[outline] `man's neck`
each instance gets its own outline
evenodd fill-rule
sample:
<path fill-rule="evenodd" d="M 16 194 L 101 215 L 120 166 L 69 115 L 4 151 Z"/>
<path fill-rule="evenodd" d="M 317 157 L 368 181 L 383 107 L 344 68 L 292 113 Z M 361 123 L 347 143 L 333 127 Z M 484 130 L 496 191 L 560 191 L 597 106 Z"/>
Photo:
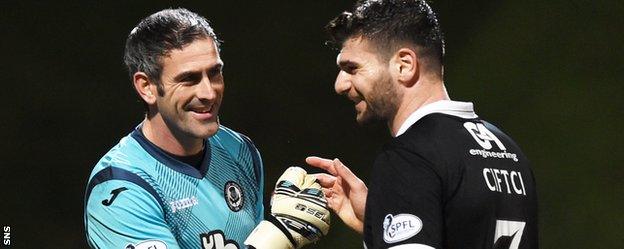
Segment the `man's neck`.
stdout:
<path fill-rule="evenodd" d="M 415 85 L 413 89 L 406 89 L 394 118 L 388 121 L 388 126 L 392 135 L 395 136 L 403 123 L 404 123 L 411 114 L 424 106 L 441 100 L 449 100 L 450 98 L 442 81 L 434 83 L 432 82 L 420 82 Z"/>
<path fill-rule="evenodd" d="M 174 134 L 165 123 L 161 116 L 158 114 L 148 118 L 146 117 L 142 126 L 142 132 L 147 139 L 161 149 L 171 154 L 179 156 L 184 156 L 195 155 L 203 150 L 204 143 L 203 139 L 185 137 L 179 134 Z"/>

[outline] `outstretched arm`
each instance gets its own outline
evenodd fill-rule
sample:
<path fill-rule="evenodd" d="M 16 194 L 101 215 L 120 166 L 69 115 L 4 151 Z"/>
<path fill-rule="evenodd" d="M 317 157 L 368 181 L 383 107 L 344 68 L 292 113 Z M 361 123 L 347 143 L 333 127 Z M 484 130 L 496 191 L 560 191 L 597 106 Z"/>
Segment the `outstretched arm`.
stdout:
<path fill-rule="evenodd" d="M 327 171 L 329 174 L 320 173 L 315 175 L 322 187 L 329 206 L 341 219 L 345 224 L 361 234 L 363 233 L 363 226 L 365 206 L 368 190 L 364 182 L 360 179 L 346 166 L 338 159 L 333 160 L 317 157 L 307 157 L 305 162 L 310 165 Z"/>

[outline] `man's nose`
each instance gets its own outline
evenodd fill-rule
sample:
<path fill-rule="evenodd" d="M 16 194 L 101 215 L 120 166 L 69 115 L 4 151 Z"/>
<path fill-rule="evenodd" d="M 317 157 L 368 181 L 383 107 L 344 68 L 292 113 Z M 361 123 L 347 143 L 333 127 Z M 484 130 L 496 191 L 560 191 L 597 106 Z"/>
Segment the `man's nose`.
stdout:
<path fill-rule="evenodd" d="M 338 74 L 336 78 L 334 87 L 337 94 L 346 94 L 349 90 L 351 88 L 351 84 L 349 75 L 345 72 L 341 70 Z"/>
<path fill-rule="evenodd" d="M 216 98 L 216 92 L 213 85 L 209 78 L 210 77 L 203 77 L 201 81 L 197 84 L 196 89 L 196 94 L 199 99 L 203 99 L 212 100 Z"/>

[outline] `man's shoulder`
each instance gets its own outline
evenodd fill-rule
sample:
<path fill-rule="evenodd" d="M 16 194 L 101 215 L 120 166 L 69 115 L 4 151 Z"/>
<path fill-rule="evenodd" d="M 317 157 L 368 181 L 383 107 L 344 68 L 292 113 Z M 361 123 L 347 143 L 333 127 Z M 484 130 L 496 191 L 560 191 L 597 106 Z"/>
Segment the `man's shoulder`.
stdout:
<path fill-rule="evenodd" d="M 211 151 L 214 157 L 216 152 L 223 152 L 219 155 L 226 155 L 226 159 L 231 159 L 237 162 L 237 164 L 249 171 L 248 172 L 254 174 L 260 184 L 262 180 L 262 162 L 260 154 L 251 139 L 246 136 L 220 124 L 218 132 L 209 139 Z"/>
<path fill-rule="evenodd" d="M 473 154 L 483 151 L 488 152 L 508 152 L 520 155 L 523 155 L 518 145 L 507 135 L 493 124 L 479 118 L 467 119 L 451 115 L 439 113 L 434 113 L 424 117 L 414 124 L 402 135 L 395 138 L 388 146 L 390 149 L 401 150 L 411 153 L 417 154 L 436 165 L 454 165 L 474 156 Z"/>
<path fill-rule="evenodd" d="M 423 152 L 430 150 L 437 150 L 441 147 L 446 148 L 457 144 L 458 140 L 463 140 L 467 138 L 468 133 L 464 127 L 464 123 L 469 122 L 480 122 L 480 119 L 465 119 L 463 118 L 441 113 L 434 113 L 425 116 L 413 125 L 403 134 L 395 138 L 393 142 L 396 146 L 404 147 Z"/>
<path fill-rule="evenodd" d="M 90 175 L 90 179 L 94 178 L 99 172 L 110 168 L 121 169 L 130 172 L 137 173 L 145 171 L 144 165 L 153 165 L 152 162 L 156 160 L 147 153 L 136 139 L 130 134 L 121 139 L 116 145 L 111 148 L 108 152 L 103 155 L 95 165 Z"/>
<path fill-rule="evenodd" d="M 210 138 L 209 140 L 218 142 L 224 145 L 239 145 L 245 143 L 244 139 L 247 138 L 247 137 L 238 132 L 223 125 L 219 125 L 219 127 L 217 133 L 211 137 Z"/>
<path fill-rule="evenodd" d="M 149 169 L 146 165 L 153 165 L 156 160 L 147 153 L 135 138 L 130 134 L 124 137 L 103 156 L 96 164 L 91 172 L 87 186 L 85 198 L 87 202 L 92 195 L 99 196 L 96 198 L 105 197 L 112 194 L 111 190 L 128 189 L 134 191 L 144 192 L 143 196 L 149 199 L 153 198 L 159 202 L 158 195 L 152 184 L 154 172 Z M 97 186 L 101 186 L 100 191 L 92 192 Z"/>
<path fill-rule="evenodd" d="M 256 149 L 255 146 L 250 138 L 243 134 L 233 130 L 225 126 L 220 125 L 218 130 L 216 134 L 210 137 L 209 141 L 212 146 L 216 146 L 221 148 L 227 151 L 233 155 L 237 155 L 243 152 L 249 152 L 256 153 Z"/>
<path fill-rule="evenodd" d="M 470 132 L 465 126 L 466 123 L 479 123 L 483 121 L 478 118 L 468 119 L 456 116 L 440 113 L 432 113 L 423 117 L 411 126 L 406 132 L 395 138 L 383 148 L 387 151 L 394 151 L 395 153 L 405 155 L 404 157 L 417 157 L 421 159 L 437 171 L 445 172 L 448 165 L 456 165 L 464 159 L 467 149 L 474 147 L 475 140 L 471 138 Z"/>

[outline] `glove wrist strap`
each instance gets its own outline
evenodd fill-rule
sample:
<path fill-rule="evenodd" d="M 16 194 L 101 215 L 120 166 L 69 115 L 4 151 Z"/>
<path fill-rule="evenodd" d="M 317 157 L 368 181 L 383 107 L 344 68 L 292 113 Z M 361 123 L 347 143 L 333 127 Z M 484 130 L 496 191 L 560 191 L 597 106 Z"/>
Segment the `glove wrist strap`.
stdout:
<path fill-rule="evenodd" d="M 270 214 L 267 218 L 266 216 L 266 220 L 273 224 L 273 225 L 282 231 L 282 232 L 287 238 L 293 246 L 295 248 L 297 248 L 297 244 L 295 239 L 294 239 L 292 235 L 289 231 L 275 216 L 271 215 Z"/>
<path fill-rule="evenodd" d="M 261 221 L 247 238 L 244 243 L 246 245 L 252 246 L 257 249 L 293 249 L 297 247 L 292 236 L 284 226 L 275 218 L 271 215 L 269 215 L 266 220 Z"/>

